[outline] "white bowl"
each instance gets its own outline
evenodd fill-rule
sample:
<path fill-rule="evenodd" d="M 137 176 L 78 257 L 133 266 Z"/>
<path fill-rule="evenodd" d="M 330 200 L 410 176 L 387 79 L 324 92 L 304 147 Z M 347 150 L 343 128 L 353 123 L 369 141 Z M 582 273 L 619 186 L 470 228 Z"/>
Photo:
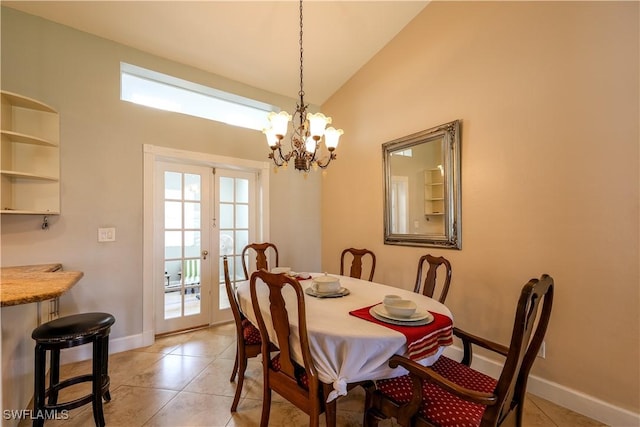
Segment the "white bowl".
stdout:
<path fill-rule="evenodd" d="M 315 292 L 320 293 L 332 293 L 340 291 L 340 283 L 338 278 L 326 274 L 324 275 L 313 278 L 312 288 Z"/>
<path fill-rule="evenodd" d="M 278 274 L 283 273 L 288 274 L 291 272 L 291 268 L 289 267 L 275 267 L 271 269 L 271 273 Z"/>
<path fill-rule="evenodd" d="M 409 318 L 416 312 L 417 306 L 415 302 L 408 300 L 400 299 L 392 300 L 388 303 L 383 303 L 386 310 L 390 315 L 402 318 Z"/>
<path fill-rule="evenodd" d="M 383 302 L 386 306 L 386 304 L 390 304 L 394 301 L 403 299 L 398 295 L 391 294 L 389 295 L 385 295 Z"/>

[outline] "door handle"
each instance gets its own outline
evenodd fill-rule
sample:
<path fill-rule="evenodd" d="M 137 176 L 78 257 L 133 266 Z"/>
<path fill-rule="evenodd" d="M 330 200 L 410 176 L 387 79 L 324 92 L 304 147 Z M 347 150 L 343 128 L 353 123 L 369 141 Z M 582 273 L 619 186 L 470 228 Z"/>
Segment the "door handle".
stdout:
<path fill-rule="evenodd" d="M 203 259 L 205 260 L 207 259 L 207 255 L 209 254 L 207 250 L 203 250 L 205 251 L 202 251 Z"/>

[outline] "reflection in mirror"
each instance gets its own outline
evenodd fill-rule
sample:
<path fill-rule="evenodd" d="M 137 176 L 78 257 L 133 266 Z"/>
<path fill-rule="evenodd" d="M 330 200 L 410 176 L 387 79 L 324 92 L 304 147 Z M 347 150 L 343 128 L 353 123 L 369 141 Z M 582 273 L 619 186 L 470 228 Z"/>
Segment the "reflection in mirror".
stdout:
<path fill-rule="evenodd" d="M 385 244 L 389 244 L 451 248 L 461 249 L 460 230 L 460 150 L 459 121 L 455 121 L 383 144 L 383 152 L 385 195 L 384 225 L 385 229 Z"/>

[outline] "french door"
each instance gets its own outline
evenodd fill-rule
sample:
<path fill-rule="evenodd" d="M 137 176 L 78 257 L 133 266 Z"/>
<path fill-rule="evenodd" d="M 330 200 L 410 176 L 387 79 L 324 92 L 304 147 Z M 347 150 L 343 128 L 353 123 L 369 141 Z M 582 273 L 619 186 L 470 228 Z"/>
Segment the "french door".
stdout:
<path fill-rule="evenodd" d="M 155 287 L 155 333 L 160 334 L 193 328 L 232 319 L 232 315 L 226 292 L 222 264 L 223 256 L 228 255 L 231 279 L 234 283 L 244 279 L 241 260 L 242 249 L 257 238 L 258 221 L 257 177 L 257 173 L 158 161 L 156 169 L 155 217 L 156 255 L 158 272 Z"/>
<path fill-rule="evenodd" d="M 241 260 L 241 254 L 243 249 L 247 244 L 256 240 L 257 220 L 256 173 L 220 169 L 216 169 L 215 179 L 216 187 L 216 202 L 217 234 L 219 239 L 218 266 L 218 302 L 214 310 L 214 320 L 223 320 L 231 318 L 230 307 L 225 288 L 223 264 L 223 255 L 228 257 L 230 278 L 233 286 L 238 281 L 245 280 Z"/>
<path fill-rule="evenodd" d="M 159 334 L 192 328 L 209 324 L 211 316 L 211 229 L 211 199 L 212 169 L 207 167 L 161 162 L 157 162 L 155 206 L 158 220 L 155 225 L 155 233 L 157 237 L 156 256 L 164 261 L 160 265 L 164 270 L 164 274 L 156 274 L 159 279 L 155 285 L 155 333 Z"/>

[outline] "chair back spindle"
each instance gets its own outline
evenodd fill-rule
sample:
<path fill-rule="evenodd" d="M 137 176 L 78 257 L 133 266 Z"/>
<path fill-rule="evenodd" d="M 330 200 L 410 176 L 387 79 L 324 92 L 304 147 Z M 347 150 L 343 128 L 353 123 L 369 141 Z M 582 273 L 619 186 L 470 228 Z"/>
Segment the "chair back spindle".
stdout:
<path fill-rule="evenodd" d="M 366 249 L 346 248 L 341 254 L 340 271 L 340 275 L 344 275 L 345 271 L 345 265 L 349 254 L 353 258 L 349 270 L 349 276 L 355 278 L 361 279 L 363 274 L 363 261 L 364 257 L 369 270 L 368 281 L 372 281 L 374 275 L 376 264 L 376 259 L 375 254 L 370 250 Z"/>
<path fill-rule="evenodd" d="M 247 281 L 249 278 L 249 270 L 247 264 L 249 251 L 252 250 L 256 252 L 256 270 L 264 269 L 268 271 L 269 269 L 267 252 L 271 250 L 275 256 L 275 267 L 279 267 L 279 255 L 278 250 L 275 244 L 268 242 L 262 243 L 252 243 L 244 247 L 242 251 L 242 258 L 241 256 L 243 270 Z"/>
<path fill-rule="evenodd" d="M 445 257 L 436 257 L 428 254 L 423 256 L 419 259 L 416 280 L 414 290 L 415 293 L 421 293 L 426 296 L 437 299 L 439 302 L 444 303 L 449 289 L 452 273 L 451 263 Z M 434 294 L 439 281 L 442 282 L 441 290 L 439 296 L 435 297 Z M 424 282 L 422 280 L 423 272 L 426 267 L 425 262 L 428 266 Z M 438 270 L 442 270 L 442 275 L 440 281 L 438 278 Z"/>

